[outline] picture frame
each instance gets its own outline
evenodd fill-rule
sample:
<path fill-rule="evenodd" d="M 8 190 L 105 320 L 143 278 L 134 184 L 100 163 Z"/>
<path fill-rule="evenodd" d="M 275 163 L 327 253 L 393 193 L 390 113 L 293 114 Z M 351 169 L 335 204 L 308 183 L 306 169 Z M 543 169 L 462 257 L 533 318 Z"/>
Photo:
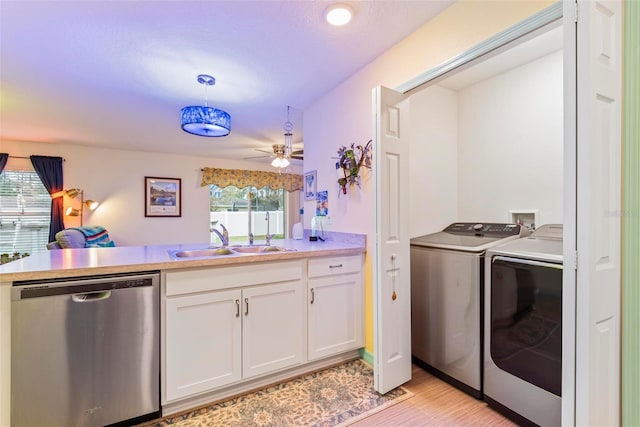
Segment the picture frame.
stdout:
<path fill-rule="evenodd" d="M 145 217 L 181 217 L 181 178 L 145 177 Z"/>
<path fill-rule="evenodd" d="M 316 194 L 316 209 L 315 216 L 329 216 L 328 191 L 326 190 L 322 191 L 318 191 Z"/>
<path fill-rule="evenodd" d="M 316 200 L 317 186 L 317 172 L 318 171 L 315 170 L 304 173 L 304 200 L 307 201 Z"/>

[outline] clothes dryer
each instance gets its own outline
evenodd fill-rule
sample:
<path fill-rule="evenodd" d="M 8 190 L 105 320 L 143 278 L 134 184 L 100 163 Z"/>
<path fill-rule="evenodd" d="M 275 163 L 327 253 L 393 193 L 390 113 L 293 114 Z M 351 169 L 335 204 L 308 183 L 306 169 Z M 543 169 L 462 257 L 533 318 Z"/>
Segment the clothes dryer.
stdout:
<path fill-rule="evenodd" d="M 552 225 L 541 226 L 531 236 L 491 248 L 486 252 L 485 265 L 487 287 L 485 295 L 484 398 L 490 406 L 522 425 L 557 426 L 561 424 L 562 331 L 562 275 L 563 267 L 562 244 L 562 225 Z"/>
<path fill-rule="evenodd" d="M 443 231 L 411 239 L 411 259 L 412 353 L 414 362 L 428 371 L 477 398 L 482 398 L 483 299 L 484 267 L 483 257 L 487 249 L 528 234 L 528 230 L 520 225 L 500 223 L 472 223 L 460 222 L 449 225 Z"/>

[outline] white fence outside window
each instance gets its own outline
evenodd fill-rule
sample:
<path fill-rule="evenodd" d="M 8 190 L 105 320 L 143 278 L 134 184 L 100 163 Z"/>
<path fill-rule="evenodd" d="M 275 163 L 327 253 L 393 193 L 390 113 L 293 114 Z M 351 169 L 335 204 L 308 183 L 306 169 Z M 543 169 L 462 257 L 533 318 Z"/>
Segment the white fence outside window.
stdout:
<path fill-rule="evenodd" d="M 227 228 L 230 237 L 247 237 L 249 232 L 248 227 L 248 212 L 239 212 L 226 211 L 222 212 L 210 212 L 210 220 L 212 224 L 222 224 Z M 251 211 L 252 223 L 252 233 L 256 236 L 266 235 L 267 231 L 266 211 Z M 269 233 L 275 235 L 284 235 L 284 211 L 268 211 L 270 216 L 269 227 Z"/>

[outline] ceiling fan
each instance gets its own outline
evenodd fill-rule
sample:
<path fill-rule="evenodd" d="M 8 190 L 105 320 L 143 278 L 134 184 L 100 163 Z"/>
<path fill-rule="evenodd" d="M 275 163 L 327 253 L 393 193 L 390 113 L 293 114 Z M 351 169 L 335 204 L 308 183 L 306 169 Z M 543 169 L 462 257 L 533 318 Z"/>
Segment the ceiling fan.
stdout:
<path fill-rule="evenodd" d="M 253 156 L 242 158 L 244 159 L 267 158 L 265 157 L 278 158 L 282 159 L 285 158 L 303 160 L 303 149 L 293 150 L 287 154 L 285 144 L 272 144 L 272 152 L 264 149 L 254 148 L 254 150 L 259 152 L 266 153 L 266 155 Z"/>
<path fill-rule="evenodd" d="M 292 143 L 292 136 L 293 124 L 289 121 L 290 106 L 287 106 L 287 120 L 284 125 L 284 130 L 285 144 L 272 144 L 273 153 L 260 149 L 256 149 L 254 150 L 269 154 L 269 157 L 273 158 L 271 165 L 278 168 L 284 168 L 288 167 L 290 163 L 289 159 L 303 160 L 303 149 L 293 150 Z M 264 157 L 268 156 L 254 156 L 245 158 L 246 159 L 250 159 Z"/>

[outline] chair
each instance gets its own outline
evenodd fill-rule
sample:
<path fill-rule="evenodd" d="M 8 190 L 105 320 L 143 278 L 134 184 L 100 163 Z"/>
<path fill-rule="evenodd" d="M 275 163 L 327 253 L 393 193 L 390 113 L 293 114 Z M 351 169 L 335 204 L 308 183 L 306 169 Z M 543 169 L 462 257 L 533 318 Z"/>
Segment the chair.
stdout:
<path fill-rule="evenodd" d="M 88 226 L 84 227 L 75 227 L 62 230 L 55 235 L 55 241 L 46 244 L 48 250 L 70 248 L 108 247 L 114 247 L 115 243 L 110 240 L 107 230 L 103 227 L 99 226 Z"/>

